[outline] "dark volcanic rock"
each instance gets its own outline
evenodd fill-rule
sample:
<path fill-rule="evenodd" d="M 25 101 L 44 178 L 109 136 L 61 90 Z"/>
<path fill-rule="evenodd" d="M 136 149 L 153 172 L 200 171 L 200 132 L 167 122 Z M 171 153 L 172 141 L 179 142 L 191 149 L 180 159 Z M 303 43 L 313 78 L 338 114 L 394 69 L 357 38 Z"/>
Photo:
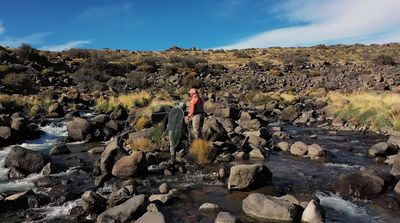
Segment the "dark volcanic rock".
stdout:
<path fill-rule="evenodd" d="M 242 164 L 231 167 L 230 174 L 228 181 L 228 188 L 231 189 L 239 189 L 237 190 L 250 189 L 260 187 L 265 185 L 270 182 L 271 177 L 272 179 L 272 174 L 267 166 L 260 164 L 256 164 L 250 165 Z"/>
<path fill-rule="evenodd" d="M 29 150 L 25 148 L 18 146 L 14 146 L 6 157 L 5 164 L 6 167 L 16 167 L 19 169 L 28 173 L 36 173 L 40 172 L 43 168 L 50 160 L 50 158 L 43 154 L 39 152 Z"/>
<path fill-rule="evenodd" d="M 334 186 L 334 191 L 344 196 L 352 196 L 357 198 L 366 199 L 372 199 L 376 197 L 383 191 L 385 183 L 383 179 L 377 176 L 373 175 L 363 175 L 358 172 L 351 173 L 345 174 L 340 176 Z"/>
<path fill-rule="evenodd" d="M 80 141 L 87 140 L 91 138 L 92 131 L 92 127 L 91 123 L 87 120 L 82 118 L 76 117 L 71 120 L 73 121 L 69 121 L 67 126 L 68 134 L 68 138 L 73 141 Z"/>

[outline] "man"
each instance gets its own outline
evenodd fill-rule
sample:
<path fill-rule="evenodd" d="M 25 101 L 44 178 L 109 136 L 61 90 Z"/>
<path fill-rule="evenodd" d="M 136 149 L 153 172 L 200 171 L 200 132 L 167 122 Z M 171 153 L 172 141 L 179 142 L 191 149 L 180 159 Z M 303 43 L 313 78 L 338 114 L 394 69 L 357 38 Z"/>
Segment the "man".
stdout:
<path fill-rule="evenodd" d="M 167 128 L 169 139 L 170 147 L 170 151 L 171 157 L 170 162 L 173 163 L 175 162 L 177 148 L 182 145 L 182 140 L 183 142 L 186 136 L 186 126 L 184 122 L 184 110 L 186 109 L 186 105 L 183 101 L 178 105 L 171 109 L 168 115 L 168 120 Z"/>
<path fill-rule="evenodd" d="M 193 88 L 189 89 L 189 94 L 191 98 L 191 100 L 189 108 L 189 113 L 187 117 L 186 119 L 185 117 L 185 122 L 189 124 L 190 120 L 192 121 L 192 125 L 194 136 L 195 139 L 200 138 L 202 138 L 202 130 L 205 116 L 204 107 L 204 102 L 200 96 L 200 95 L 197 89 Z"/>

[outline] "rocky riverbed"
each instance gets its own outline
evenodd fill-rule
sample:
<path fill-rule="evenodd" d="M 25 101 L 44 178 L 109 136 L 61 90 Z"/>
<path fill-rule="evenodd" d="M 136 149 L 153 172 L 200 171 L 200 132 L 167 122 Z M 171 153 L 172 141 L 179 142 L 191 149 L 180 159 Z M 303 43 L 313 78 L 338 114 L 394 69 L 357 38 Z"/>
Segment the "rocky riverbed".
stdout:
<path fill-rule="evenodd" d="M 384 136 L 368 133 L 360 133 L 353 131 L 337 131 L 333 134 L 330 130 L 314 127 L 299 127 L 278 123 L 266 125 L 267 135 L 277 135 L 276 132 L 284 132 L 289 136 L 284 140 L 274 137 L 270 141 L 275 145 L 282 141 L 292 145 L 300 141 L 307 145 L 317 144 L 326 151 L 321 159 L 313 160 L 305 156 L 294 155 L 271 148 L 263 158 L 255 156 L 244 160 L 236 158 L 229 162 L 220 161 L 203 168 L 189 162 L 184 164 L 186 170 L 167 171 L 161 167 L 159 172 L 149 172 L 131 180 L 99 176 L 96 172 L 96 161 L 105 145 L 110 148 L 113 142 L 73 142 L 65 144 L 69 152 L 65 154 L 54 154 L 53 148 L 68 137 L 67 122 L 58 120 L 40 128 L 44 133 L 41 138 L 20 145 L 28 149 L 50 155 L 52 164 L 67 164 L 62 169 L 58 169 L 57 173 L 34 173 L 17 180 L 8 179 L 8 169 L 2 168 L 0 189 L 5 198 L 1 204 L 3 208 L 1 218 L 11 222 L 29 221 L 50 222 L 92 221 L 107 222 L 101 218 L 102 210 L 117 205 L 116 211 L 127 211 L 122 202 L 131 197 L 136 198 L 141 194 L 145 195 L 145 200 L 139 202 L 138 209 L 133 211 L 126 219 L 138 218 L 145 212 L 146 206 L 140 207 L 149 203 L 149 199 L 155 199 L 146 209 L 152 213 L 158 209 L 166 222 L 213 222 L 220 211 L 228 212 L 243 222 L 269 222 L 268 216 L 254 217 L 258 214 L 248 214 L 243 210 L 244 200 L 250 195 L 255 196 L 259 193 L 275 197 L 279 197 L 290 194 L 290 202 L 306 207 L 309 200 L 316 199 L 325 211 L 326 222 L 396 222 L 400 215 L 398 208 L 386 209 L 378 206 L 373 197 L 369 199 L 337 194 L 335 192 L 335 184 L 340 175 L 357 172 L 361 167 L 371 166 L 388 174 L 390 170 L 387 165 L 377 163 L 368 156 L 368 149 L 379 142 L 388 140 Z M 242 178 L 233 180 L 221 173 L 220 167 L 229 174 L 230 167 L 241 164 L 252 165 L 252 164 L 265 165 L 272 175 L 272 179 L 248 187 Z M 1 150 L 1 162 L 4 163 L 13 146 Z M 200 206 L 205 203 L 215 204 L 219 207 L 204 211 L 199 211 Z M 236 190 L 228 190 L 228 183 L 238 182 Z M 162 151 L 157 164 L 162 166 L 164 156 Z M 27 192 L 10 198 L 9 196 L 19 192 Z M 166 182 L 166 188 L 158 188 Z M 93 148 L 98 148 L 99 152 L 94 152 Z M 111 218 L 118 216 L 110 213 Z M 150 218 L 158 218 L 151 214 Z M 268 177 L 265 173 L 262 177 Z M 147 161 L 151 160 L 149 155 Z M 150 171 L 152 166 L 148 165 Z"/>

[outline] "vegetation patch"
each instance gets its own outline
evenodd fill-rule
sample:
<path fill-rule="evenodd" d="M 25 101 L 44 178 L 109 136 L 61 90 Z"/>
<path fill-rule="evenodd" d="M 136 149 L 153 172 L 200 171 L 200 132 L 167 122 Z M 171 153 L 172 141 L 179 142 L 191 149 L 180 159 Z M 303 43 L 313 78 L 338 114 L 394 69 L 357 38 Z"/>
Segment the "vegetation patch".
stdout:
<path fill-rule="evenodd" d="M 195 139 L 192 143 L 190 147 L 190 154 L 194 156 L 197 160 L 200 165 L 206 165 L 211 163 L 212 159 L 212 149 L 209 142 L 207 140 L 199 139 Z"/>

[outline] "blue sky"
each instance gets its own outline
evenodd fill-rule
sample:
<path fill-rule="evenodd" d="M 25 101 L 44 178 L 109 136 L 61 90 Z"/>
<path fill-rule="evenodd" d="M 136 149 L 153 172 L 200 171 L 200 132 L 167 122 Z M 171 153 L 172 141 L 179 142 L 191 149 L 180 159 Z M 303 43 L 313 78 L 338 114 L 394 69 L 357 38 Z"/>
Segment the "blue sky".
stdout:
<path fill-rule="evenodd" d="M 19 0 L 11 1 L 1 0 L 0 15 L 0 45 L 17 47 L 23 42 L 28 43 L 37 48 L 58 51 L 73 47 L 142 50 L 163 50 L 173 45 L 206 49 L 211 48 L 240 48 L 282 46 L 306 46 L 320 44 L 383 43 L 400 41 L 400 0 L 394 0 L 219 0 L 141 0 L 71 0 L 67 1 L 55 0 Z"/>

